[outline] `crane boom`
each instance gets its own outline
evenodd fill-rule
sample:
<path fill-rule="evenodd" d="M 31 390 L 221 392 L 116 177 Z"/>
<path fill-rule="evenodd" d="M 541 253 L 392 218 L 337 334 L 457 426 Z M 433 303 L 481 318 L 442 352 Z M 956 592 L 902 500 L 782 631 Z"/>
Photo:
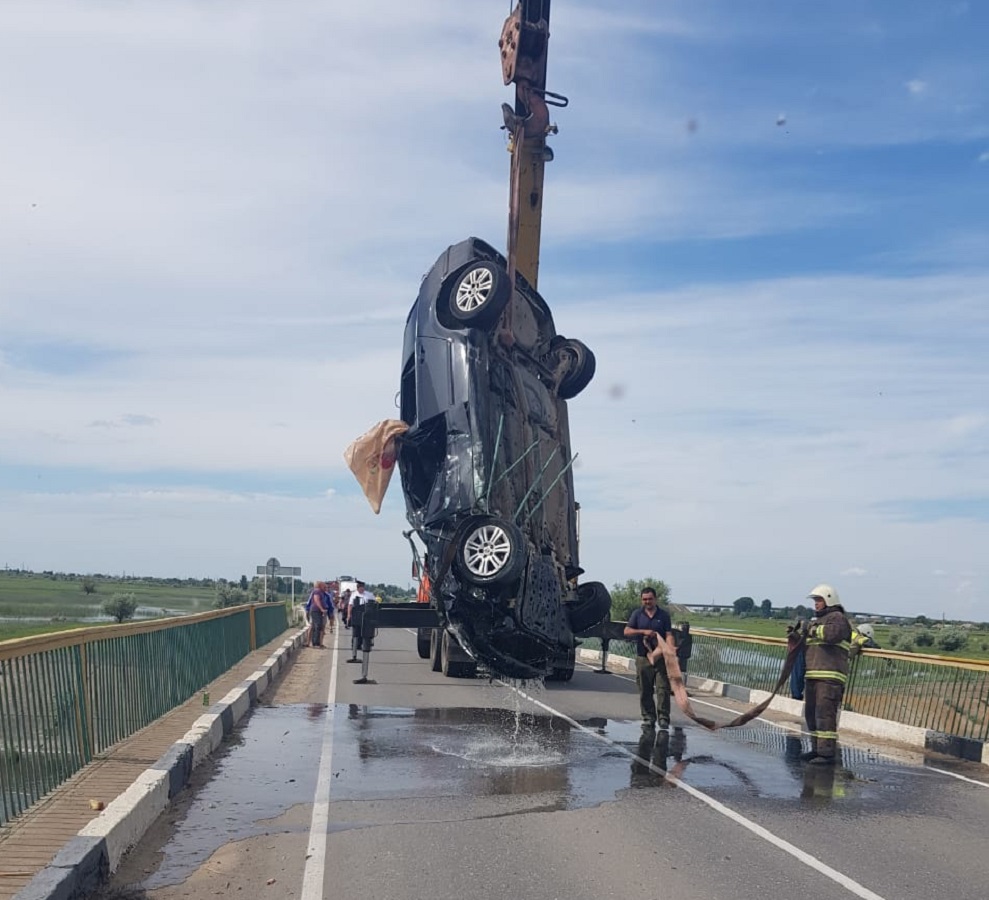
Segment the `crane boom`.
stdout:
<path fill-rule="evenodd" d="M 503 104 L 504 124 L 510 135 L 511 167 L 507 258 L 512 279 L 518 270 L 535 289 L 538 279 L 544 174 L 545 162 L 552 160 L 552 152 L 546 145 L 547 134 L 556 132 L 556 127 L 550 125 L 548 106 L 566 106 L 568 102 L 565 97 L 546 90 L 547 54 L 549 35 L 550 0 L 521 0 L 505 22 L 499 44 L 505 85 L 515 83 L 515 105 Z"/>

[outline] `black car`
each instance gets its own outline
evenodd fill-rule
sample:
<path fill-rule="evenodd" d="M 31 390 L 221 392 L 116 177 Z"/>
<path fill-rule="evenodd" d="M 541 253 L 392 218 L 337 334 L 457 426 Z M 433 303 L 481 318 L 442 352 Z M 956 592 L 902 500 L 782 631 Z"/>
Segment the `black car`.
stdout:
<path fill-rule="evenodd" d="M 504 258 L 486 242 L 474 237 L 446 249 L 427 274 L 405 324 L 399 413 L 410 429 L 399 440 L 398 461 L 409 522 L 426 548 L 432 602 L 445 629 L 454 634 L 469 655 L 506 677 L 571 676 L 576 635 L 607 617 L 611 598 L 602 583 L 579 583 L 577 508 L 574 498 L 567 400 L 577 395 L 594 377 L 595 357 L 583 343 L 557 335 L 548 305 L 520 274 L 511 286 Z"/>

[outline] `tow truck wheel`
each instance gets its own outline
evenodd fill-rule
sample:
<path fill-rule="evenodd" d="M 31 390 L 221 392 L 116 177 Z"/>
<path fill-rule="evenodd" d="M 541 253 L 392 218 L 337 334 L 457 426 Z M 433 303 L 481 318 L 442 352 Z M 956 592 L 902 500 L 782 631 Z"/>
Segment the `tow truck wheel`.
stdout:
<path fill-rule="evenodd" d="M 441 639 L 441 670 L 444 676 L 449 677 L 467 677 L 475 673 L 470 672 L 471 664 L 458 661 L 451 660 L 452 649 L 451 643 L 455 640 L 448 631 L 444 630 Z"/>
<path fill-rule="evenodd" d="M 588 347 L 580 341 L 575 339 L 566 339 L 559 342 L 554 349 L 558 360 L 566 367 L 557 389 L 558 396 L 562 399 L 568 400 L 576 396 L 587 387 L 595 374 L 596 366 L 596 360 L 594 355 Z"/>
<path fill-rule="evenodd" d="M 545 680 L 555 682 L 569 682 L 573 677 L 575 671 L 576 659 L 576 648 L 571 647 L 565 659 L 556 660 Z"/>
<path fill-rule="evenodd" d="M 513 523 L 491 516 L 475 516 L 465 526 L 457 549 L 455 562 L 457 571 L 462 578 L 472 584 L 482 586 L 508 583 L 521 575 L 525 564 L 525 545 L 522 533 Z"/>
<path fill-rule="evenodd" d="M 417 628 L 417 652 L 420 659 L 429 659 L 431 654 L 431 636 L 432 628 Z"/>
<path fill-rule="evenodd" d="M 501 314 L 510 296 L 510 288 L 507 275 L 499 266 L 489 262 L 479 262 L 469 267 L 457 277 L 451 288 L 449 300 L 450 313 L 457 321 L 476 327 L 492 326 Z"/>
<path fill-rule="evenodd" d="M 441 632 L 439 628 L 432 628 L 430 631 L 430 649 L 431 671 L 436 672 L 441 671 L 442 664 L 441 655 Z"/>

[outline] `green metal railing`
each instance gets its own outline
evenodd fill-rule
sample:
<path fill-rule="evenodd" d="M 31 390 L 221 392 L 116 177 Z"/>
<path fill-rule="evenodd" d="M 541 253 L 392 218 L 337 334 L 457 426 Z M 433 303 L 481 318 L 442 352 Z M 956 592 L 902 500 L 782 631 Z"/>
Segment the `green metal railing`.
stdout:
<path fill-rule="evenodd" d="M 0 826 L 14 818 L 105 750 L 180 705 L 255 649 L 280 635 L 288 627 L 286 605 L 274 603 L 230 608 L 187 617 L 84 629 L 0 642 Z"/>
<path fill-rule="evenodd" d="M 989 741 L 989 662 L 880 650 L 866 650 L 852 660 L 849 680 L 844 696 L 843 709 L 963 738 Z M 766 691 L 772 690 L 779 676 L 787 650 L 785 639 L 732 635 L 692 628 L 693 645 L 687 673 L 699 677 Z M 609 655 L 631 657 L 635 654 L 634 642 L 612 640 L 608 649 Z M 583 645 L 592 649 L 600 648 L 599 640 L 586 640 Z M 789 696 L 789 684 L 782 692 Z"/>

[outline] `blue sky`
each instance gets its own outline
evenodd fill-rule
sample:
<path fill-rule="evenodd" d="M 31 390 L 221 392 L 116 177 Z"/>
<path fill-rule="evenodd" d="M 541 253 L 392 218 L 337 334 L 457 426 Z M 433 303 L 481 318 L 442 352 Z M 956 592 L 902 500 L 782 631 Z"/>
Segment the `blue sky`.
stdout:
<path fill-rule="evenodd" d="M 970 3 L 629 2 L 618 5 L 562 0 L 554 2 L 548 87 L 569 97 L 547 173 L 540 283 L 562 333 L 585 340 L 597 354 L 597 379 L 570 407 L 585 570 L 596 581 L 661 576 L 680 602 L 730 602 L 742 594 L 793 605 L 818 581 L 832 581 L 852 609 L 989 620 L 989 101 L 989 9 Z M 354 571 L 372 581 L 408 582 L 403 503 L 397 481 L 375 517 L 342 461 L 344 446 L 378 420 L 394 416 L 402 327 L 422 275 L 445 247 L 471 234 L 505 245 L 508 163 L 499 105 L 512 97 L 501 81 L 496 44 L 507 2 L 375 0 L 356 5 L 306 1 L 5 0 L 0 15 L 0 402 L 0 565 L 60 570 L 238 578 L 273 555 L 312 578 Z"/>

